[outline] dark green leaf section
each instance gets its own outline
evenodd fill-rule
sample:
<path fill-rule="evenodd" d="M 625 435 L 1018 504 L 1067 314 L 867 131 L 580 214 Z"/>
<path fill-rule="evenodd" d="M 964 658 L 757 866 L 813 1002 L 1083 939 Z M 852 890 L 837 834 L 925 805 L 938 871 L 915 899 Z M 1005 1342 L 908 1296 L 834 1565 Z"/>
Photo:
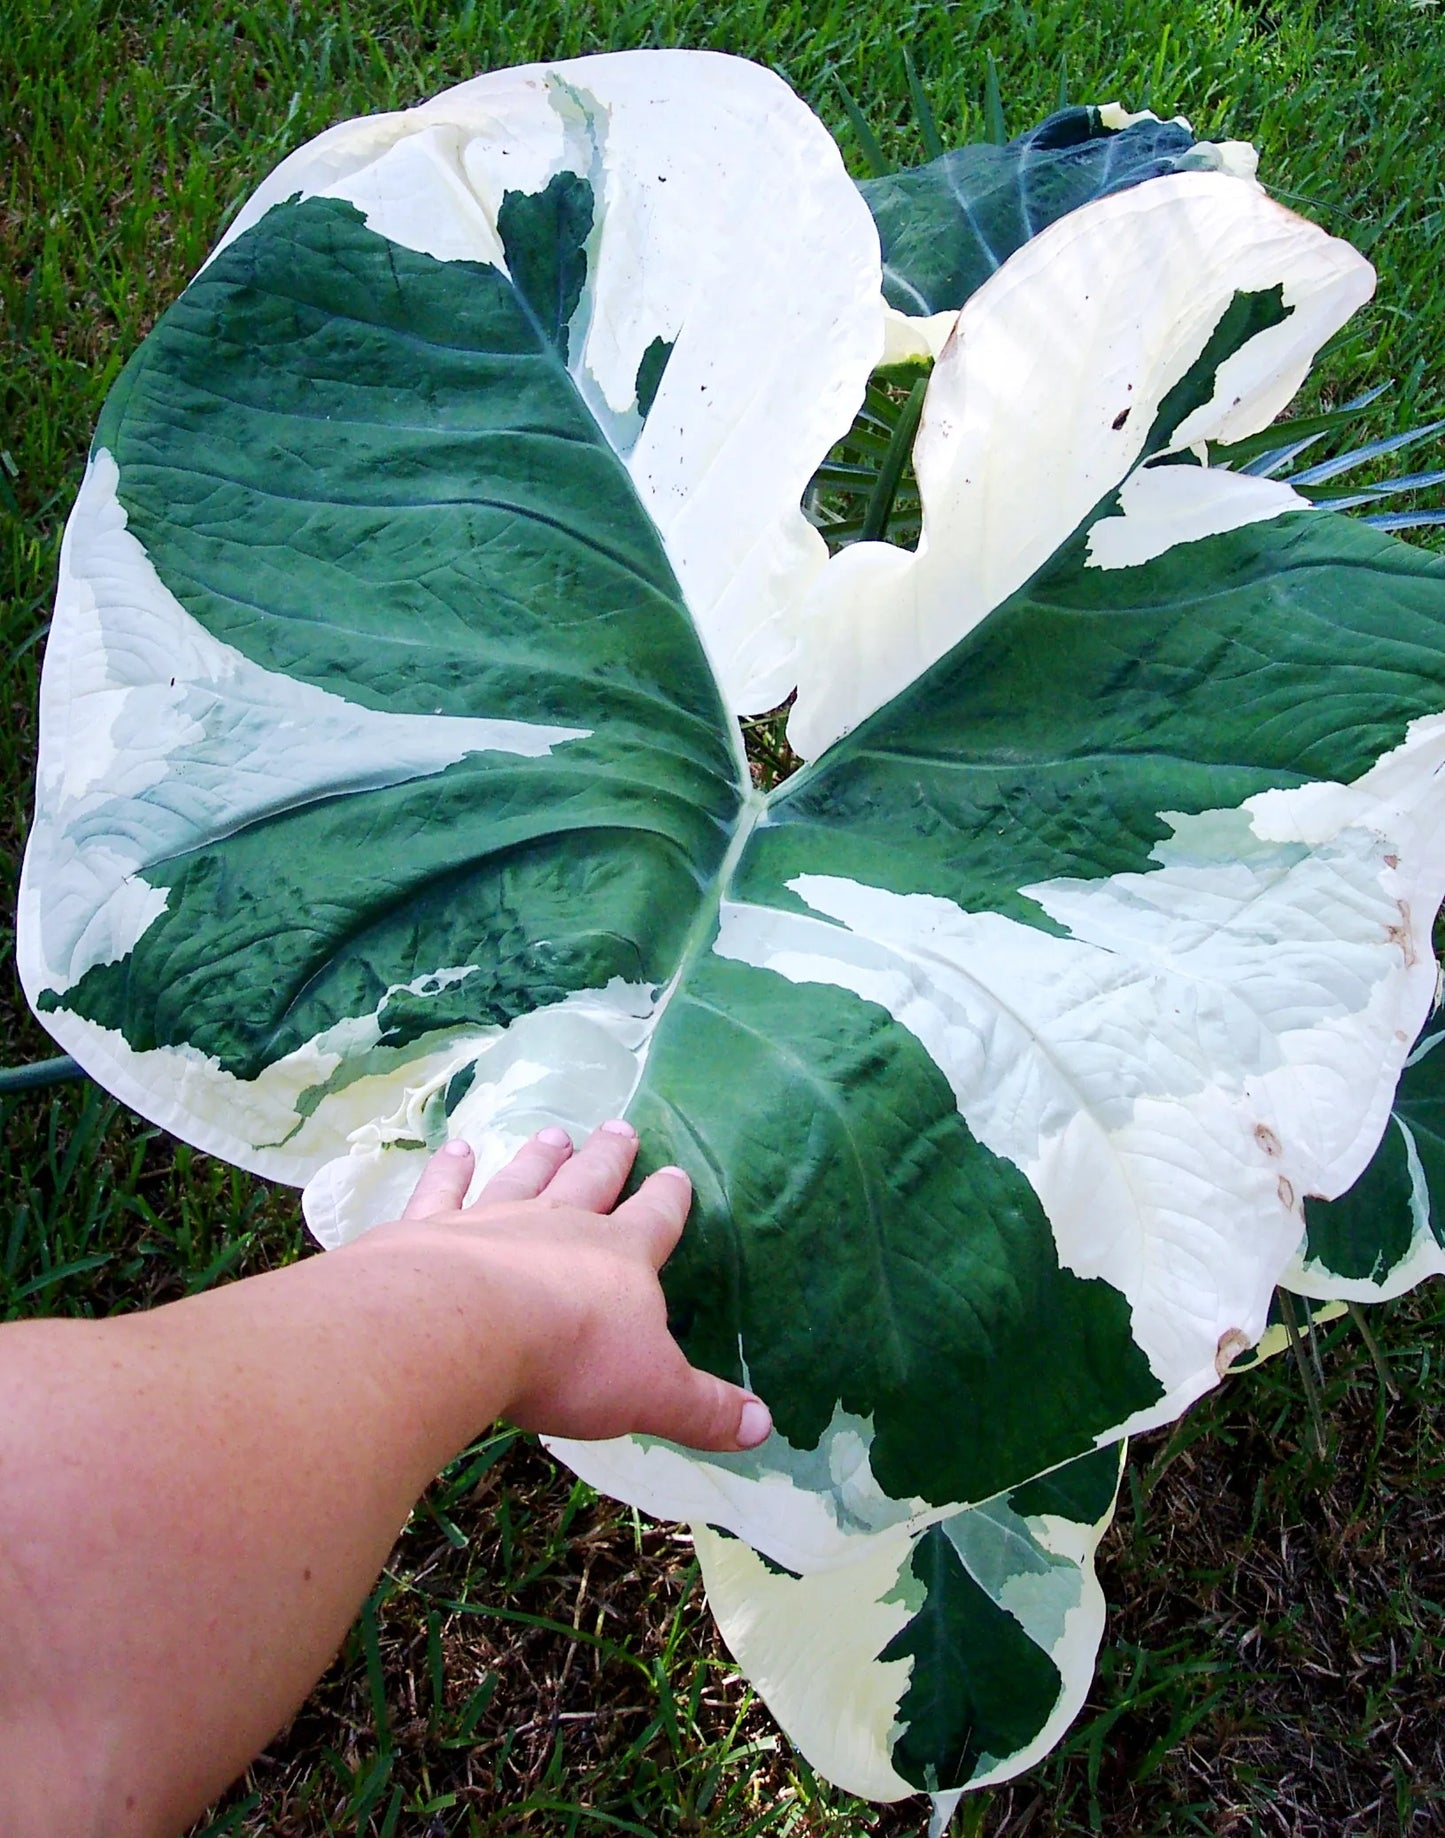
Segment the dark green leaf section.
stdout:
<path fill-rule="evenodd" d="M 1091 1448 L 1095 1435 L 1160 1397 L 1160 1387 L 1130 1335 L 1126 1300 L 1100 1279 L 1081 1279 L 1060 1268 L 1050 1227 L 1026 1178 L 971 1137 L 948 1085 L 921 1045 L 881 1007 L 832 986 L 795 985 L 772 973 L 710 955 L 700 960 L 665 1011 L 629 1114 L 640 1130 L 648 1167 L 677 1161 L 692 1175 L 697 1193 L 687 1233 L 664 1273 L 672 1320 L 693 1360 L 740 1379 L 739 1338 L 751 1381 L 771 1403 L 778 1427 L 795 1447 L 814 1447 L 838 1408 L 873 1420 L 872 1468 L 891 1497 L 978 1501 Z M 1048 1323 L 1048 1356 L 1040 1357 L 1039 1323 Z"/>
<path fill-rule="evenodd" d="M 246 1078 L 343 1018 L 380 1010 L 383 1044 L 398 1046 L 441 1028 L 497 1024 L 584 987 L 665 980 L 724 851 L 740 798 L 727 716 L 658 539 L 621 465 L 578 399 L 557 347 L 580 284 L 576 265 L 592 207 L 585 183 L 565 175 L 537 199 L 508 198 L 505 235 L 528 296 L 487 265 L 437 262 L 374 236 L 349 205 L 321 200 L 278 207 L 209 266 L 150 336 L 107 406 L 97 440 L 118 458 L 121 502 L 163 580 L 205 627 L 258 662 L 382 710 L 520 719 L 591 731 L 539 758 L 483 752 L 421 780 L 289 808 L 145 872 L 168 905 L 126 960 L 90 970 L 64 1005 L 124 1034 L 134 1048 L 191 1043 Z M 443 968 L 470 968 L 469 976 L 386 994 Z"/>
<path fill-rule="evenodd" d="M 571 172 L 556 173 L 541 194 L 506 193 L 498 213 L 498 230 L 513 284 L 529 306 L 546 341 L 556 349 L 564 363 L 569 359 L 569 327 L 586 282 L 588 262 L 586 244 L 593 225 L 594 203 L 591 183 Z"/>
<path fill-rule="evenodd" d="M 922 1608 L 878 1656 L 882 1662 L 914 1658 L 913 1673 L 896 1712 L 901 1729 L 890 1758 L 899 1774 L 923 1791 L 942 1791 L 967 1784 L 982 1756 L 1007 1757 L 1021 1751 L 1042 1730 L 1062 1690 L 1062 1677 L 1051 1659 L 969 1574 L 942 1526 L 933 1526 L 921 1537 L 911 1559 L 912 1574 L 926 1592 Z"/>
<path fill-rule="evenodd" d="M 673 349 L 673 341 L 666 341 L 657 336 L 647 346 L 640 361 L 635 384 L 638 412 L 645 419 L 651 410 Z"/>
<path fill-rule="evenodd" d="M 496 267 L 434 260 L 371 233 L 349 203 L 316 199 L 276 207 L 204 269 L 145 341 L 107 402 L 95 441 L 115 456 L 127 520 L 167 585 L 206 629 L 260 664 L 384 711 L 508 716 L 594 728 L 619 717 L 684 733 L 689 751 L 731 776 L 727 721 L 655 528 L 569 377 L 552 337 L 576 277 L 546 286 L 552 234 L 567 201 L 580 229 L 581 195 L 555 187 L 539 201 L 510 199 L 514 243 L 530 232 L 529 280 L 541 306 L 561 300 L 547 321 Z"/>
<path fill-rule="evenodd" d="M 475 1082 L 476 1064 L 472 1063 L 461 1068 L 449 1079 L 444 1092 L 443 1103 L 444 1113 L 449 1117 L 461 1103 Z"/>
<path fill-rule="evenodd" d="M 1007 1504 L 1022 1517 L 1056 1516 L 1086 1525 L 1097 1525 L 1112 1509 L 1119 1485 L 1120 1449 L 1114 1443 L 1014 1489 Z"/>
<path fill-rule="evenodd" d="M 1162 401 L 1144 446 L 1145 459 L 1161 451 L 1191 414 L 1211 401 L 1216 392 L 1218 370 L 1225 360 L 1240 350 L 1258 334 L 1285 320 L 1293 309 L 1284 307 L 1282 284 L 1254 292 L 1236 292 L 1211 334 L 1200 356 Z M 1126 404 L 1114 424 L 1117 428 L 1127 419 L 1128 409 Z"/>
<path fill-rule="evenodd" d="M 779 1563 L 764 1552 L 754 1549 L 753 1555 L 770 1575 L 790 1578 L 795 1581 L 802 1581 L 802 1574 Z M 709 1523 L 708 1529 L 718 1537 L 736 1542 L 739 1536 L 726 1527 Z"/>
<path fill-rule="evenodd" d="M 1150 868 L 1149 851 L 1170 832 L 1159 814 L 1234 807 L 1256 791 L 1318 779 L 1352 781 L 1403 739 L 1408 722 L 1445 706 L 1445 562 L 1340 516 L 1308 511 L 1179 546 L 1144 566 L 1112 571 L 1085 567 L 1079 540 L 904 692 L 782 787 L 739 867 L 740 898 L 796 905 L 786 883 L 802 872 L 841 875 L 899 892 L 938 894 L 971 911 L 994 910 L 1038 925 L 1047 921 L 1019 888 L 1056 877 L 1095 877 Z"/>
<path fill-rule="evenodd" d="M 618 975 L 630 982 L 662 982 L 670 975 L 722 840 L 715 823 L 681 796 L 660 794 L 646 780 L 647 757 L 624 761 L 586 743 L 571 743 L 558 760 L 520 761 L 484 756 L 400 786 L 300 806 L 149 871 L 147 879 L 170 893 L 167 908 L 123 961 L 91 969 L 64 998 L 65 1006 L 123 1034 L 136 1050 L 191 1043 L 246 1079 L 340 1020 L 374 1011 L 391 989 L 447 967 L 477 966 L 467 979 L 393 997 L 381 1008 L 382 1044 L 397 1046 L 443 1027 L 498 1024 Z"/>
<path fill-rule="evenodd" d="M 1373 1158 L 1354 1186 L 1336 1200 L 1305 1199 L 1306 1234 L 1302 1260 L 1320 1265 L 1341 1278 L 1381 1282 L 1408 1255 L 1415 1231 L 1411 1207 L 1412 1185 L 1400 1123 L 1410 1130 L 1429 1194 L 1429 1228 L 1437 1243 L 1445 1246 L 1445 1053 L 1439 1052 L 1439 1016 L 1426 1023 L 1426 1037 L 1435 1032 L 1435 1043 L 1400 1076 L 1390 1122 Z"/>
<path fill-rule="evenodd" d="M 892 306 L 908 314 L 924 315 L 959 307 L 1019 247 L 1054 221 L 1094 199 L 1129 188 L 1148 179 L 1204 163 L 1189 132 L 1173 123 L 1140 123 L 1115 133 L 1103 128 L 1093 107 L 1066 108 L 1005 145 L 979 144 L 960 148 L 913 170 L 859 183 L 879 229 L 884 265 L 884 295 Z"/>

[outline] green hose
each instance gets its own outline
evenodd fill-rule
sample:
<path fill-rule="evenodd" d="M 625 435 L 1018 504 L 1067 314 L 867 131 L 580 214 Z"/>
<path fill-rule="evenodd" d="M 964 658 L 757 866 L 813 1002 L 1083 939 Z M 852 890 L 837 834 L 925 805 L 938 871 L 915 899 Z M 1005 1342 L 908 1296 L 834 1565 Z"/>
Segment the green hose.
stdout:
<path fill-rule="evenodd" d="M 69 1056 L 61 1056 L 25 1065 L 0 1069 L 0 1095 L 37 1089 L 80 1079 L 87 1076 L 76 1060 Z"/>

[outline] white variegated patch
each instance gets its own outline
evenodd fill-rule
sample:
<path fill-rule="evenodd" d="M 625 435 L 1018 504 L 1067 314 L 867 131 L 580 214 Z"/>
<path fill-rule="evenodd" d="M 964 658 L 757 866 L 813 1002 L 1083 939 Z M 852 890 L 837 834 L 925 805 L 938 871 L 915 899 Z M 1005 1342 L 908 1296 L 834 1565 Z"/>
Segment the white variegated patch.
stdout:
<path fill-rule="evenodd" d="M 930 315 L 908 315 L 890 306 L 884 306 L 885 338 L 880 364 L 884 366 L 911 364 L 922 366 L 936 361 L 951 336 L 958 317 L 957 308 Z"/>
<path fill-rule="evenodd" d="M 263 1079 L 245 1080 L 225 1071 L 214 1057 L 186 1044 L 139 1051 L 130 1047 L 122 1034 L 61 1008 L 43 1017 L 57 1043 L 80 1062 L 91 1077 L 146 1118 L 185 1141 L 267 1178 L 299 1187 L 327 1160 L 346 1153 L 351 1134 L 394 1106 L 399 1076 L 423 1083 L 457 1057 L 455 1040 L 423 1053 L 379 1046 L 380 1026 L 375 1013 L 339 1023 L 268 1067 Z"/>
<path fill-rule="evenodd" d="M 899 1710 L 917 1662 L 911 1658 L 884 1661 L 879 1656 L 919 1610 L 923 1593 L 908 1567 L 919 1530 L 902 1524 L 874 1534 L 854 1533 L 844 1562 L 795 1577 L 772 1571 L 742 1539 L 722 1537 L 705 1522 L 691 1526 L 710 1604 L 723 1639 L 790 1737 L 817 1771 L 859 1796 L 890 1802 L 918 1791 L 892 1767 L 892 1749 L 900 1729 Z M 1048 1654 L 1061 1675 L 1060 1693 L 1049 1718 L 1029 1745 L 1008 1757 L 982 1756 L 971 1784 L 978 1788 L 1012 1778 L 1048 1752 L 1078 1713 L 1087 1694 L 1104 1623 L 1105 1603 L 1093 1568 L 1094 1552 L 1113 1515 L 1112 1508 L 1094 1525 L 1052 1515 L 1022 1516 L 1004 1496 L 942 1520 L 942 1528 L 972 1580 Z"/>
<path fill-rule="evenodd" d="M 1118 513 L 1101 518 L 1090 527 L 1086 548 L 1086 566 L 1108 570 L 1138 566 L 1180 545 L 1270 519 L 1288 512 L 1310 510 L 1312 504 L 1285 482 L 1199 466 L 1172 464 L 1143 467 L 1131 474 L 1120 491 Z"/>
<path fill-rule="evenodd" d="M 1137 465 L 1162 400 L 1196 362 L 1236 293 L 1282 287 L 1286 319 L 1260 332 L 1219 366 L 1213 398 L 1186 417 L 1174 434 L 1172 451 L 1241 438 L 1273 421 L 1301 385 L 1315 351 L 1373 291 L 1373 271 L 1358 253 L 1224 172 L 1184 172 L 1096 200 L 1063 217 L 1023 246 L 966 303 L 933 372 L 913 453 L 924 519 L 916 553 L 884 543 L 856 543 L 838 553 L 819 577 L 804 608 L 798 697 L 787 728 L 791 746 L 807 760 L 895 696 L 1029 579 Z"/>
<path fill-rule="evenodd" d="M 731 707 L 743 714 L 781 702 L 797 682 L 796 614 L 805 590 L 825 565 L 826 547 L 799 507 L 818 459 L 846 432 L 885 341 L 878 235 L 825 127 L 779 78 L 759 66 L 706 51 L 617 54 L 486 73 L 411 110 L 343 123 L 289 156 L 246 203 L 220 246 L 292 195 L 348 198 L 380 234 L 441 259 L 471 259 L 503 266 L 496 219 L 507 191 L 538 193 L 563 170 L 592 180 L 596 203 L 588 285 L 571 326 L 570 366 L 580 392 L 621 457 L 663 541 Z M 674 346 L 646 421 L 637 412 L 638 367 L 655 338 Z"/>
<path fill-rule="evenodd" d="M 914 1534 L 954 1510 L 952 1504 L 933 1508 L 921 1499 L 895 1500 L 885 1494 L 872 1474 L 869 1454 L 872 1438 L 871 1421 L 852 1416 L 839 1406 L 815 1449 L 796 1449 L 777 1430 L 760 1448 L 740 1455 L 688 1451 L 651 1437 L 633 1436 L 588 1442 L 545 1437 L 548 1448 L 591 1485 L 658 1517 L 720 1526 L 789 1569 L 810 1575 L 856 1559 L 859 1539 L 901 1528 Z"/>
<path fill-rule="evenodd" d="M 559 1124 L 578 1142 L 608 1118 L 622 1113 L 636 1085 L 657 1017 L 657 991 L 615 979 L 602 990 L 579 992 L 522 1016 L 487 1036 L 469 1036 L 421 1063 L 390 1114 L 365 1120 L 350 1132 L 345 1150 L 312 1174 L 302 1196 L 308 1228 L 326 1249 L 338 1248 L 370 1228 L 398 1217 L 431 1151 L 450 1137 L 464 1139 L 477 1151 L 470 1198 L 540 1129 Z M 442 1100 L 452 1077 L 474 1066 L 473 1082 L 448 1118 Z"/>
<path fill-rule="evenodd" d="M 891 1802 L 918 1792 L 891 1765 L 891 1735 L 915 1662 L 910 1658 L 881 1662 L 878 1656 L 911 1619 L 917 1605 L 899 1585 L 915 1544 L 906 1527 L 857 1540 L 851 1562 L 799 1578 L 771 1570 L 743 1539 L 722 1536 L 703 1522 L 691 1526 L 710 1607 L 724 1641 L 773 1714 L 814 1769 L 845 1790 L 871 1800 Z"/>

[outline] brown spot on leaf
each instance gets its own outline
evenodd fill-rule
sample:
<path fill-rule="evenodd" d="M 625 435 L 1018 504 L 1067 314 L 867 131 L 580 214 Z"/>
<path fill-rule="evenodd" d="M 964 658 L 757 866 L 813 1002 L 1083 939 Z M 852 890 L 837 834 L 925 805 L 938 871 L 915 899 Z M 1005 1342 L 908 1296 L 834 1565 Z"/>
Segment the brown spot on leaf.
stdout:
<path fill-rule="evenodd" d="M 1111 424 L 1112 428 L 1117 431 L 1124 426 L 1128 418 L 1131 409 L 1126 405 L 1113 420 Z"/>
<path fill-rule="evenodd" d="M 1277 1192 L 1281 1205 L 1287 1210 L 1293 1211 L 1295 1203 L 1295 1191 L 1291 1182 L 1281 1174 L 1277 1183 Z"/>
<path fill-rule="evenodd" d="M 1216 1372 L 1221 1378 L 1225 1376 L 1235 1360 L 1243 1353 L 1249 1350 L 1251 1343 L 1248 1337 L 1238 1328 L 1230 1328 L 1219 1338 L 1215 1359 Z"/>
<path fill-rule="evenodd" d="M 1400 900 L 1397 904 L 1400 916 L 1399 923 L 1386 928 L 1386 935 L 1389 941 L 1399 946 L 1402 952 L 1405 968 L 1413 967 L 1417 960 L 1412 931 L 1409 903 Z"/>
<path fill-rule="evenodd" d="M 1254 1132 L 1255 1139 L 1266 1154 L 1272 1157 L 1278 1157 L 1282 1152 L 1282 1146 L 1278 1137 L 1267 1125 L 1261 1123 L 1256 1125 Z"/>

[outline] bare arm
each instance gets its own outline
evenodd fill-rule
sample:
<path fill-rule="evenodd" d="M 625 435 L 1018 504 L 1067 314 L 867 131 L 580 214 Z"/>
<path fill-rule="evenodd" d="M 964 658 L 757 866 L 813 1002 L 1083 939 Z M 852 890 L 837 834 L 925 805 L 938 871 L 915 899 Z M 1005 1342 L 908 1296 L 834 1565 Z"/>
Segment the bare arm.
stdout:
<path fill-rule="evenodd" d="M 702 1448 L 733 1449 L 763 1440 L 768 1413 L 745 1392 L 690 1367 L 668 1334 L 657 1272 L 679 1237 L 691 1197 L 685 1175 L 663 1170 L 612 1212 L 637 1150 L 629 1127 L 606 1125 L 574 1156 L 559 1131 L 533 1139 L 466 1212 L 458 1209 L 473 1170 L 469 1150 L 454 1144 L 431 1160 L 404 1218 L 335 1253 L 141 1314 L 95 1322 L 43 1321 L 0 1327 L 0 1838 L 175 1833 L 205 1807 L 295 1710 L 334 1653 L 416 1498 L 441 1467 L 494 1418 L 584 1439 L 645 1430 Z"/>

